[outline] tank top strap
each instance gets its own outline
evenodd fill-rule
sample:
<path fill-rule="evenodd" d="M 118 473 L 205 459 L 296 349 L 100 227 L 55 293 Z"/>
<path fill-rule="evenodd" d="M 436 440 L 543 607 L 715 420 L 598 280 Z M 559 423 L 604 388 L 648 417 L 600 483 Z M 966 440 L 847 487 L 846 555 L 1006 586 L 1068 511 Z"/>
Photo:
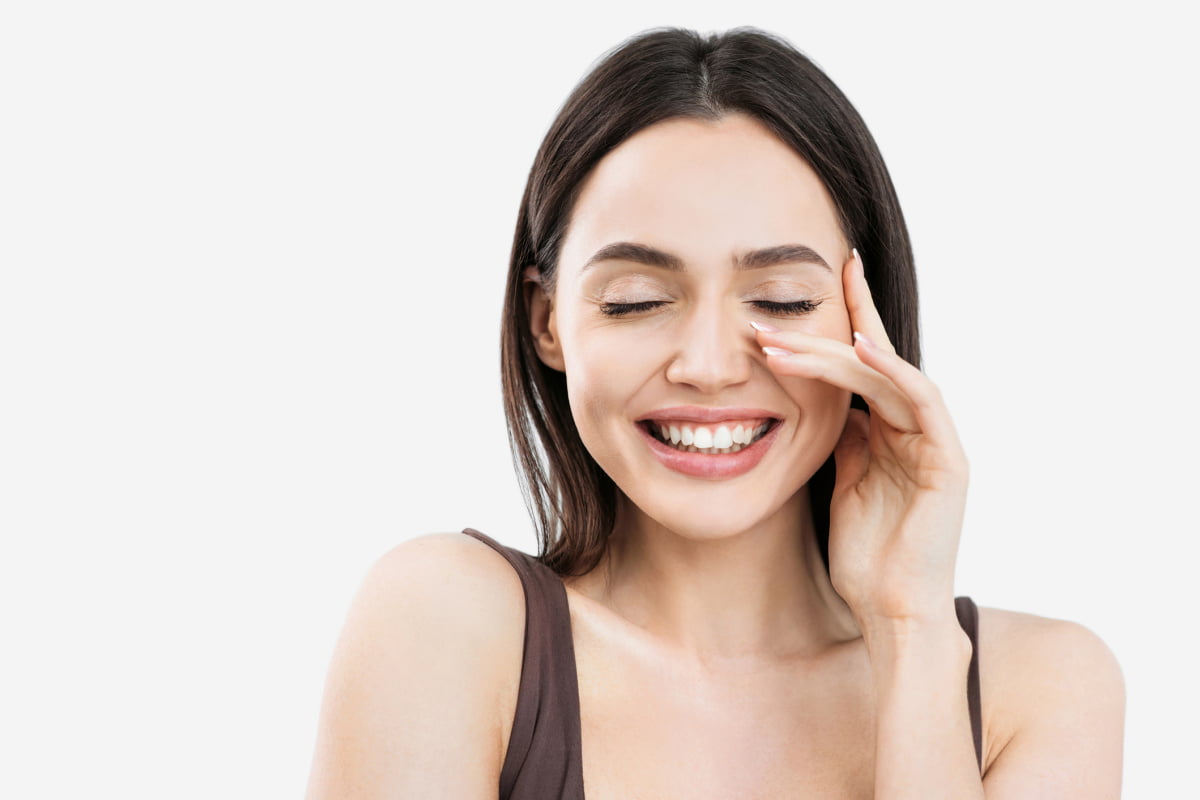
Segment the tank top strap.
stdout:
<path fill-rule="evenodd" d="M 968 670 L 967 681 L 968 703 L 973 739 L 979 767 L 982 773 L 983 763 L 982 740 L 981 697 L 979 670 L 978 624 L 978 607 L 968 595 L 955 598 L 956 612 L 961 626 L 971 640 L 972 652 Z"/>
<path fill-rule="evenodd" d="M 502 544 L 472 527 L 461 531 L 489 545 L 507 559 L 519 576 L 522 584 L 526 607 L 523 658 L 515 715 L 500 778 L 500 800 L 583 800 L 582 756 L 578 684 L 569 608 L 564 584 L 555 572 L 531 555 Z"/>

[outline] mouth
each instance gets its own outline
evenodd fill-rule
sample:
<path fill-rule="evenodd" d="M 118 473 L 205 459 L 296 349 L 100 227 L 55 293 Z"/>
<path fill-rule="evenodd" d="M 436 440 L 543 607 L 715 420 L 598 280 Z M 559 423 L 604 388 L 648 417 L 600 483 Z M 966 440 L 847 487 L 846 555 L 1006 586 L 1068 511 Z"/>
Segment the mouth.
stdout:
<path fill-rule="evenodd" d="M 718 423 L 700 423 L 648 420 L 635 423 L 644 441 L 658 461 L 669 469 L 688 476 L 709 480 L 723 480 L 739 476 L 752 470 L 762 459 L 778 437 L 782 421 L 775 418 L 730 421 Z"/>

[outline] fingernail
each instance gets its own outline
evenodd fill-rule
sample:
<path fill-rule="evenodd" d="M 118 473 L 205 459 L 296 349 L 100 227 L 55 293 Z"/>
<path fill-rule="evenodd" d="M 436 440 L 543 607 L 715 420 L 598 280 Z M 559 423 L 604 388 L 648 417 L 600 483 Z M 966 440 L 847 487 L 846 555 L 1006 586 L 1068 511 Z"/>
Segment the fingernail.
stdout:
<path fill-rule="evenodd" d="M 785 356 L 793 355 L 792 352 L 782 348 L 770 346 L 761 348 L 766 355 Z"/>
<path fill-rule="evenodd" d="M 853 335 L 856 340 L 861 341 L 869 348 L 874 348 L 875 346 L 872 341 L 856 330 Z"/>
<path fill-rule="evenodd" d="M 757 330 L 763 332 L 778 332 L 780 329 L 774 326 L 767 324 L 754 321 L 750 321 L 750 325 Z"/>
<path fill-rule="evenodd" d="M 861 275 L 865 277 L 865 267 L 860 253 L 858 252 L 856 247 L 852 249 L 852 251 L 854 256 L 857 263 L 857 269 Z"/>

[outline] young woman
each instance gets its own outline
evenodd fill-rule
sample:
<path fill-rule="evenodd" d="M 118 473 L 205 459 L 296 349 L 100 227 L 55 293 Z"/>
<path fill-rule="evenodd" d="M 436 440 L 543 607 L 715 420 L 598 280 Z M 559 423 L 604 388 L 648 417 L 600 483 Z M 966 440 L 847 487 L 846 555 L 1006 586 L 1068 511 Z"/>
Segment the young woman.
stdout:
<path fill-rule="evenodd" d="M 968 476 L 967 461 L 937 387 L 920 371 L 915 273 L 903 217 L 878 148 L 850 103 L 820 70 L 781 38 L 749 28 L 708 36 L 671 28 L 643 33 L 611 52 L 576 89 L 553 124 L 534 162 L 518 219 L 505 304 L 501 359 L 509 432 L 539 529 L 541 554 L 531 557 L 475 530 L 419 536 L 380 559 L 358 596 L 331 667 L 309 796 L 611 800 L 619 798 L 1117 798 L 1120 791 L 1124 692 L 1120 669 L 1104 643 L 1082 625 L 987 608 L 952 593 Z"/>

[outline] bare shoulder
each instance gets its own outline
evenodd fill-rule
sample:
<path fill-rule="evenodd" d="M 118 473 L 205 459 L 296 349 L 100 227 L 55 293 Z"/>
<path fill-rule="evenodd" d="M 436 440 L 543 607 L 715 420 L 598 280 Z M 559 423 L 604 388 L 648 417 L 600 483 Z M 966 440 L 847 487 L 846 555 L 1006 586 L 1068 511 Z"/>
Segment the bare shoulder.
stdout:
<path fill-rule="evenodd" d="M 506 621 L 520 620 L 523 627 L 524 601 L 521 579 L 503 556 L 485 543 L 462 533 L 425 533 L 405 541 L 382 556 L 371 569 L 363 588 L 381 591 L 384 598 L 393 592 L 406 602 L 423 602 L 431 613 L 450 618 L 484 631 L 493 631 Z"/>
<path fill-rule="evenodd" d="M 488 545 L 462 533 L 430 533 L 407 540 L 379 558 L 364 579 L 350 611 L 330 665 L 308 798 L 410 796 L 495 797 L 515 701 L 522 659 L 524 631 L 524 598 L 520 579 L 507 560 Z"/>
<path fill-rule="evenodd" d="M 979 607 L 979 663 L 984 729 L 984 782 L 989 798 L 1084 797 L 1119 797 L 1124 729 L 1125 687 L 1123 674 L 1114 652 L 1094 631 L 1080 623 L 1001 609 Z"/>

